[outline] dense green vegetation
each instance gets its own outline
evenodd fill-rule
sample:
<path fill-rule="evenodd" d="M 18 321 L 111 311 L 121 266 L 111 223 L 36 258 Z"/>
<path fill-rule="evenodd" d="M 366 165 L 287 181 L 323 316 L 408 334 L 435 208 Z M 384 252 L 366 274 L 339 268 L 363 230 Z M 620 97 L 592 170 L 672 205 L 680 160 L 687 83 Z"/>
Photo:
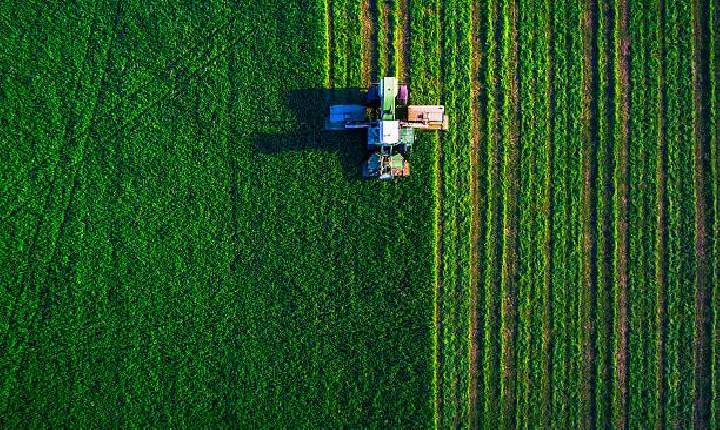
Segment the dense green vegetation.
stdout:
<path fill-rule="evenodd" d="M 78 2 L 65 8 L 48 4 L 3 5 L 1 136 L 7 160 L 2 167 L 2 310 L 0 338 L 0 425 L 9 428 L 22 426 L 299 427 L 421 427 L 431 421 L 432 281 L 432 145 L 419 145 L 413 159 L 413 178 L 398 184 L 360 181 L 359 170 L 364 148 L 361 139 L 325 140 L 310 131 L 321 123 L 330 72 L 338 87 L 361 85 L 361 45 L 354 16 L 361 2 L 335 3 L 334 65 L 329 69 L 325 2 L 255 2 L 251 8 L 237 3 L 110 2 Z"/>
<path fill-rule="evenodd" d="M 203 2 L 81 1 L 0 3 L 0 142 L 4 155 L 0 177 L 0 427 L 24 427 L 483 428 L 717 428 L 720 411 L 720 217 L 720 5 L 718 0 L 591 0 L 583 3 L 548 0 L 325 0 L 245 3 L 222 0 Z M 412 177 L 392 183 L 360 180 L 359 169 L 365 153 L 362 136 L 318 133 L 328 102 L 349 102 L 348 91 L 389 73 L 408 81 L 413 104 L 445 104 L 451 127 L 444 133 L 419 133 L 411 159 Z"/>

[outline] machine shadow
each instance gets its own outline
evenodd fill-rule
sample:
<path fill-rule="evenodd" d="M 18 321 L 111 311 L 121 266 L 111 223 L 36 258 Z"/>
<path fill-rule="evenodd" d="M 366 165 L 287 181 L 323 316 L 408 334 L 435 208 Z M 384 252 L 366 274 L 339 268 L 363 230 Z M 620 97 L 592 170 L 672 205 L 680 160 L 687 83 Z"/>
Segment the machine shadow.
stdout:
<path fill-rule="evenodd" d="M 366 149 L 366 131 L 358 130 L 324 131 L 325 119 L 331 104 L 362 104 L 364 100 L 364 92 L 358 88 L 329 89 L 325 88 L 312 88 L 289 91 L 285 96 L 285 108 L 280 111 L 289 111 L 296 121 L 283 121 L 279 120 L 274 124 L 282 126 L 292 124 L 295 129 L 278 133 L 256 133 L 253 139 L 254 149 L 260 153 L 273 154 L 285 152 L 297 152 L 309 150 L 320 150 L 338 154 L 341 163 L 344 177 L 348 180 L 363 180 L 362 171 L 362 164 L 367 159 L 368 153 Z"/>

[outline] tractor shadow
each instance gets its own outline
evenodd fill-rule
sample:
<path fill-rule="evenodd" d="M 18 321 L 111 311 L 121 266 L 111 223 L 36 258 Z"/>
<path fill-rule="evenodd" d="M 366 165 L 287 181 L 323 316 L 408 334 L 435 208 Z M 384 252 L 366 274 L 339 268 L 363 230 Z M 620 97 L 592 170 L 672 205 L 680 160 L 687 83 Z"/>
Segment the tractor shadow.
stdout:
<path fill-rule="evenodd" d="M 292 124 L 293 130 L 279 133 L 256 133 L 253 139 L 254 149 L 260 153 L 275 154 L 286 152 L 298 152 L 312 150 L 322 150 L 339 156 L 344 176 L 348 180 L 362 180 L 362 164 L 366 161 L 368 154 L 366 147 L 366 130 L 324 131 L 325 119 L 331 104 L 363 104 L 364 94 L 359 88 L 346 88 L 338 89 L 314 88 L 296 90 L 286 93 L 285 102 L 286 108 L 279 111 L 289 111 L 292 119 L 285 121 L 276 121 L 279 126 Z"/>

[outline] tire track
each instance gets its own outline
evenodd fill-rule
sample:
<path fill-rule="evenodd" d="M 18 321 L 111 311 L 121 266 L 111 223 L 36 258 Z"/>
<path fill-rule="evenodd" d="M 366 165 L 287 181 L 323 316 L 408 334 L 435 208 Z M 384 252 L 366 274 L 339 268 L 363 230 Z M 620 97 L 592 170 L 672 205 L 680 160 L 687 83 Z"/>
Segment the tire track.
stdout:
<path fill-rule="evenodd" d="M 196 61 L 200 61 L 208 56 L 212 59 L 207 61 L 209 63 L 220 54 L 213 54 L 215 43 L 210 43 L 186 68 L 175 67 L 175 63 L 179 62 L 185 55 L 180 55 L 174 59 L 168 75 L 176 75 L 180 79 L 188 81 L 202 69 L 208 63 L 201 63 L 197 69 L 191 70 Z M 145 97 L 138 96 L 142 91 L 146 91 L 151 81 L 152 80 L 148 79 L 124 96 L 122 100 L 127 100 L 135 98 L 154 100 L 162 99 L 167 97 L 171 90 L 167 88 Z M 192 47 L 192 49 L 200 48 L 201 43 L 215 40 L 221 30 L 227 30 L 234 22 L 234 18 L 212 30 L 209 35 Z M 139 114 L 124 122 L 116 128 L 115 133 L 110 133 L 110 137 L 105 136 L 107 140 L 111 139 L 123 128 L 133 123 L 146 112 L 150 109 L 146 106 Z M 98 113 L 97 117 L 104 118 L 111 123 L 103 129 L 111 128 L 113 120 L 107 114 L 116 110 L 120 107 L 118 102 L 110 108 Z M 27 208 L 31 202 L 26 202 L 20 204 L 9 212 L 5 219 Z M 90 132 L 90 127 L 87 127 L 83 133 L 78 134 L 75 138 L 81 140 L 91 137 Z M 53 194 L 55 187 L 55 181 L 53 180 L 48 187 L 48 193 Z M 234 43 L 236 43 L 243 37 L 240 36 L 235 39 Z M 222 49 L 226 49 L 228 45 L 224 44 Z"/>
<path fill-rule="evenodd" d="M 21 288 L 17 295 L 19 300 L 26 292 L 28 288 L 27 283 L 23 281 L 27 274 L 34 274 L 32 261 L 39 242 L 41 233 L 45 225 L 44 221 L 50 217 L 44 217 L 50 210 L 54 200 L 56 189 L 60 188 L 61 198 L 66 194 L 60 178 L 66 176 L 57 174 L 53 179 L 50 184 L 41 213 L 38 218 L 32 240 L 28 249 L 27 263 L 28 271 L 21 273 L 19 284 Z M 77 114 L 72 110 L 70 114 L 64 140 L 70 145 L 80 140 L 83 147 L 80 152 L 82 155 L 78 167 L 82 167 L 84 156 L 84 146 L 85 140 L 88 136 L 83 134 L 79 135 L 74 131 L 78 122 Z M 78 189 L 77 172 L 73 172 L 70 176 L 70 190 L 68 194 L 68 202 L 62 208 L 60 212 L 62 216 L 58 226 L 58 232 L 63 232 L 71 204 Z M 67 168 L 72 166 L 72 162 L 64 149 L 68 149 L 63 145 L 60 152 L 61 156 L 57 170 L 63 171 Z M 50 247 L 50 256 L 54 255 L 58 240 L 60 236 L 56 234 Z M 90 58 L 91 48 L 89 42 L 85 58 Z M 80 90 L 81 84 L 78 79 L 75 92 Z M 117 21 L 113 29 L 113 35 L 117 33 Z M 119 5 L 116 12 L 116 18 L 121 12 Z M 90 30 L 88 36 L 88 40 L 94 32 Z M 91 124 L 95 121 L 93 116 Z M 31 277 L 30 283 L 34 282 Z M 104 81 L 101 77 L 100 82 Z M 97 111 L 97 102 L 95 108 Z"/>
<path fill-rule="evenodd" d="M 65 196 L 65 187 L 58 185 L 61 179 L 59 174 L 54 176 L 45 198 L 45 203 L 36 223 L 32 239 L 28 247 L 26 262 L 27 269 L 20 272 L 18 289 L 7 313 L 8 320 L 7 329 L 0 339 L 0 345 L 4 345 L 10 349 L 16 349 L 13 353 L 9 353 L 7 357 L 15 357 L 16 362 L 9 370 L 4 382 L 3 393 L 8 391 L 8 387 L 15 383 L 17 368 L 23 357 L 29 341 L 28 328 L 19 331 L 27 338 L 10 342 L 11 334 L 17 334 L 19 322 L 18 314 L 23 315 L 19 308 L 26 296 L 36 291 L 37 287 L 35 277 L 37 273 L 33 259 L 42 260 L 39 256 L 33 258 L 38 247 L 42 230 L 46 224 L 46 220 L 52 221 L 48 213 L 53 205 L 56 188 L 60 188 L 61 192 L 60 202 L 61 208 L 61 218 L 49 248 L 48 261 L 42 263 L 46 266 L 46 274 L 57 251 L 57 245 L 65 231 L 67 221 L 70 217 L 70 205 L 79 186 L 77 172 L 73 172 L 70 177 L 71 186 L 68 195 L 68 204 L 61 206 Z M 71 110 L 64 140 L 70 144 L 75 143 L 80 139 L 84 147 L 85 139 L 75 131 L 78 120 L 76 110 Z M 67 147 L 63 145 L 60 152 L 61 156 L 57 169 L 64 172 L 67 167 L 72 167 L 72 162 L 66 152 L 61 150 Z M 96 10 L 87 36 L 88 40 L 85 57 L 89 59 L 91 50 L 90 41 L 96 27 L 96 15 Z M 29 327 L 37 312 L 42 312 L 42 302 L 40 305 L 30 310 L 29 314 L 25 319 L 25 324 Z M 75 87 L 75 92 L 80 91 L 82 84 L 78 78 Z M 115 25 L 111 34 L 111 41 L 116 32 Z M 41 290 L 38 295 L 41 299 L 44 294 Z M 117 13 L 121 12 L 118 6 Z M 66 178 L 66 173 L 61 177 Z M 0 401 L 6 401 L 3 397 Z"/>

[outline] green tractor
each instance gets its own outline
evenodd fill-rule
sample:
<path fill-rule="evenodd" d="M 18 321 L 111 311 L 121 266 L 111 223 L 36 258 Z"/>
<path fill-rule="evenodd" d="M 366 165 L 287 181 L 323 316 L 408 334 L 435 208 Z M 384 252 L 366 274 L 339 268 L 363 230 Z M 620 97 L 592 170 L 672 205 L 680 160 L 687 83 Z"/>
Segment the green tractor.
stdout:
<path fill-rule="evenodd" d="M 388 180 L 409 175 L 409 163 L 407 157 L 415 139 L 415 130 L 448 130 L 448 118 L 444 113 L 444 105 L 408 105 L 408 84 L 399 83 L 396 77 L 383 77 L 380 82 L 372 84 L 365 95 L 365 104 L 352 104 L 332 105 L 325 123 L 325 130 L 367 129 L 367 148 L 371 152 L 363 168 L 363 176 L 367 178 L 376 178 Z"/>

